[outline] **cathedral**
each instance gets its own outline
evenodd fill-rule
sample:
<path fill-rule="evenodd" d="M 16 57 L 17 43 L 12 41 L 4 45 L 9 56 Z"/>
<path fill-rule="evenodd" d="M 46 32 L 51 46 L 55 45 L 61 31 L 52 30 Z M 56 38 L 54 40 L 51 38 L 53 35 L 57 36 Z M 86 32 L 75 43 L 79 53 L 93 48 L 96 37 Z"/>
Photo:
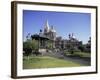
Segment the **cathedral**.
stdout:
<path fill-rule="evenodd" d="M 44 37 L 49 39 L 49 43 L 50 43 L 52 48 L 55 48 L 55 44 L 56 36 L 56 29 L 55 31 L 54 26 L 49 26 L 48 21 L 49 20 L 47 20 L 44 26 L 43 30 L 40 30 L 39 36 Z M 44 43 L 44 44 L 47 48 L 48 46 L 48 44 L 46 40 Z"/>
<path fill-rule="evenodd" d="M 52 48 L 56 48 L 63 49 L 69 48 L 69 45 L 72 45 L 76 47 L 77 49 L 78 45 L 82 44 L 82 41 L 78 41 L 75 37 L 73 33 L 68 35 L 69 37 L 69 39 L 64 39 L 60 36 L 57 36 L 57 33 L 55 29 L 54 30 L 54 26 L 50 26 L 48 22 L 48 20 L 47 20 L 44 26 L 44 28 L 42 31 L 41 29 L 39 35 L 42 36 L 43 36 L 49 39 L 50 42 L 51 40 Z M 45 45 L 48 45 L 48 42 L 47 44 L 45 40 Z"/>
<path fill-rule="evenodd" d="M 49 26 L 48 21 L 46 21 L 46 23 L 44 27 L 44 33 L 43 34 L 47 37 L 52 40 L 55 40 L 56 38 L 56 32 L 53 26 Z"/>

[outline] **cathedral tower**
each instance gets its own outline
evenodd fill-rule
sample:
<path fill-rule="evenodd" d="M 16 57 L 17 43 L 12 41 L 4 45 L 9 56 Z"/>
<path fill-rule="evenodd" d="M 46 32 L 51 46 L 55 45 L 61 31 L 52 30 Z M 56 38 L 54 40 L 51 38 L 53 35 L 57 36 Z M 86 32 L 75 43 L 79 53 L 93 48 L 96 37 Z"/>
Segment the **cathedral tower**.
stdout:
<path fill-rule="evenodd" d="M 44 33 L 48 33 L 50 28 L 49 27 L 48 20 L 47 20 L 44 27 Z"/>
<path fill-rule="evenodd" d="M 55 31 L 54 26 L 49 26 L 48 20 L 47 20 L 45 25 L 44 28 L 44 36 L 48 38 L 52 41 L 52 47 L 55 48 L 55 44 L 56 34 L 56 29 Z"/>

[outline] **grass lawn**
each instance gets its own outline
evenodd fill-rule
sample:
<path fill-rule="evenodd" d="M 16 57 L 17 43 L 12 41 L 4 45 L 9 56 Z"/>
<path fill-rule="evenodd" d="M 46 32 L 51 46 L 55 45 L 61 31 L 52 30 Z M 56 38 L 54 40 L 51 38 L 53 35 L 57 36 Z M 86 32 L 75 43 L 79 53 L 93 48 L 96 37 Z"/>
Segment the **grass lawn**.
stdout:
<path fill-rule="evenodd" d="M 81 57 L 89 57 L 87 58 L 91 57 L 91 53 L 79 52 L 75 52 L 74 56 L 75 55 L 77 55 Z"/>
<path fill-rule="evenodd" d="M 72 54 L 72 56 L 77 56 L 83 58 L 91 58 L 91 54 L 90 53 L 80 52 L 74 52 L 76 53 Z"/>
<path fill-rule="evenodd" d="M 41 68 L 50 68 L 63 67 L 73 67 L 84 66 L 82 65 L 81 64 L 70 61 L 65 60 L 51 57 L 47 56 L 32 56 L 34 57 L 30 56 L 28 60 L 28 58 L 24 56 L 23 61 L 23 69 L 28 69 Z"/>
<path fill-rule="evenodd" d="M 68 52 L 67 52 L 64 54 L 71 56 L 77 56 L 83 58 L 90 58 L 91 57 L 91 53 L 79 52 L 75 52 L 72 54 L 71 54 Z"/>

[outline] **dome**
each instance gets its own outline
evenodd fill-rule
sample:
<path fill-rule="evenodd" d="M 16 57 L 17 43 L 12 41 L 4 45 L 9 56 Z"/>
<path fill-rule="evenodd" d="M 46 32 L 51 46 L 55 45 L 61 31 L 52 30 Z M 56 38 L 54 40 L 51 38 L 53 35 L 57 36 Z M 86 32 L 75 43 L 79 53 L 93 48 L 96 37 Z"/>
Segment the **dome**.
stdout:
<path fill-rule="evenodd" d="M 52 25 L 50 31 L 52 32 L 56 32 L 56 31 Z"/>
<path fill-rule="evenodd" d="M 53 29 L 52 32 L 56 32 L 57 31 Z"/>
<path fill-rule="evenodd" d="M 74 39 L 77 39 L 75 38 L 77 37 L 73 36 Z"/>

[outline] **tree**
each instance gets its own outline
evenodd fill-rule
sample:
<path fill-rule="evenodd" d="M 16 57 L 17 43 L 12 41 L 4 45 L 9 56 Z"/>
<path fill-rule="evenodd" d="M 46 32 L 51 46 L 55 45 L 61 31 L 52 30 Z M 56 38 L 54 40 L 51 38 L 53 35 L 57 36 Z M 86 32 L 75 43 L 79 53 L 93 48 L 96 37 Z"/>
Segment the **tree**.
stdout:
<path fill-rule="evenodd" d="M 38 49 L 38 44 L 36 40 L 33 40 L 29 39 L 24 42 L 23 43 L 23 49 L 25 53 L 24 54 L 24 55 L 29 56 L 32 52 L 32 50 L 34 50 Z"/>
<path fill-rule="evenodd" d="M 74 48 L 72 44 L 70 44 L 68 50 L 70 54 L 74 54 Z"/>
<path fill-rule="evenodd" d="M 84 49 L 84 45 L 79 45 L 78 47 L 79 51 L 80 49 L 83 53 Z"/>
<path fill-rule="evenodd" d="M 48 49 L 52 49 L 52 42 L 50 41 L 48 41 L 47 46 Z"/>
<path fill-rule="evenodd" d="M 28 40 L 24 42 L 23 45 L 23 49 L 25 53 L 24 54 L 24 55 L 29 56 L 32 52 L 31 42 Z"/>
<path fill-rule="evenodd" d="M 69 50 L 70 54 L 74 54 L 74 48 L 72 48 Z"/>

